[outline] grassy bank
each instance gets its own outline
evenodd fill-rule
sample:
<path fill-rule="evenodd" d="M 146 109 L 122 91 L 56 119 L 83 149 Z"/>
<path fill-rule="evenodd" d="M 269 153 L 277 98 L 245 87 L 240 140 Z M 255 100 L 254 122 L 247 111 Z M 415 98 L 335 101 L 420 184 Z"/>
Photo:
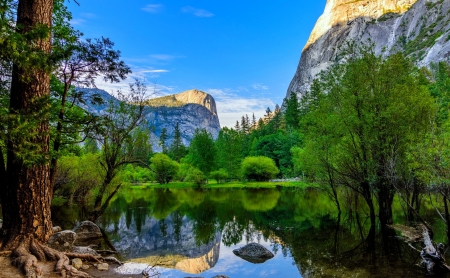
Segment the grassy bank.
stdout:
<path fill-rule="evenodd" d="M 249 181 L 251 182 L 234 181 L 228 182 L 218 183 L 214 180 L 209 180 L 207 184 L 202 187 L 207 188 L 274 188 L 278 186 L 287 187 L 303 187 L 301 188 L 310 187 L 317 187 L 317 184 L 298 181 L 271 182 L 257 182 Z M 151 183 L 133 184 L 129 184 L 130 187 L 135 188 L 194 188 L 198 186 L 191 182 L 171 182 L 168 184 Z"/>

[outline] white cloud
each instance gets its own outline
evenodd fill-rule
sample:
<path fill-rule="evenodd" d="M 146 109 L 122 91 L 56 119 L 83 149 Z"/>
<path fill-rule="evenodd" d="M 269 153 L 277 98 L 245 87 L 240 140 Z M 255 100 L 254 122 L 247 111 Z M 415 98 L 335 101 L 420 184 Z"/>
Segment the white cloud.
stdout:
<path fill-rule="evenodd" d="M 73 25 L 83 25 L 86 21 L 86 20 L 78 18 L 79 19 L 74 19 L 70 20 L 70 24 Z"/>
<path fill-rule="evenodd" d="M 182 8 L 182 12 L 186 13 L 190 13 L 193 14 L 198 17 L 213 17 L 214 15 L 214 14 L 206 10 L 195 8 L 190 6 L 186 6 Z"/>
<path fill-rule="evenodd" d="M 163 7 L 163 5 L 161 4 L 149 4 L 144 7 L 140 9 L 142 10 L 150 13 L 157 13 L 161 12 L 161 11 Z"/>
<path fill-rule="evenodd" d="M 257 84 L 253 84 L 252 87 L 253 89 L 258 90 L 268 90 L 269 88 L 268 86 L 258 83 Z"/>
<path fill-rule="evenodd" d="M 271 107 L 272 111 L 275 104 L 271 99 L 265 98 L 244 97 L 239 95 L 240 90 L 222 89 L 208 89 L 210 90 L 205 90 L 215 98 L 219 119 L 222 127 L 226 126 L 229 127 L 233 127 L 238 119 L 239 122 L 242 116 L 247 114 L 251 118 L 254 113 L 257 120 L 264 116 L 266 108 Z"/>
<path fill-rule="evenodd" d="M 92 13 L 81 13 L 80 16 L 84 18 L 93 19 L 91 18 L 96 18 L 96 15 Z"/>
<path fill-rule="evenodd" d="M 169 70 L 157 69 L 153 70 L 145 70 L 141 71 L 144 73 L 165 73 L 169 72 Z"/>
<path fill-rule="evenodd" d="M 179 56 L 164 54 L 154 54 L 150 55 L 150 58 L 161 61 L 170 61 L 176 58 L 177 58 L 181 57 Z"/>

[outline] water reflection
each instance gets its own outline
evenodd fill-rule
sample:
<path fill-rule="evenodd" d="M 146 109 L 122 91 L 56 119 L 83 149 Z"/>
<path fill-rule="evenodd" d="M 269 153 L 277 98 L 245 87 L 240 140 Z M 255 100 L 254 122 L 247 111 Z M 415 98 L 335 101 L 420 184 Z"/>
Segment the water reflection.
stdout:
<path fill-rule="evenodd" d="M 275 189 L 214 189 L 208 190 L 182 189 L 129 189 L 122 192 L 112 203 L 110 208 L 99 222 L 109 235 L 112 243 L 125 259 L 138 263 L 158 263 L 163 268 L 164 277 L 180 277 L 183 273 L 200 274 L 205 277 L 211 277 L 219 273 L 226 274 L 232 277 L 258 277 L 269 273 L 273 276 L 300 277 L 422 277 L 424 272 L 415 266 L 420 258 L 416 251 L 397 239 L 394 231 L 388 229 L 382 231 L 370 225 L 365 208 L 354 204 L 346 206 L 345 198 L 340 201 L 343 205 L 342 214 L 338 213 L 332 200 L 317 190 L 300 190 L 285 188 Z M 231 250 L 250 242 L 259 242 L 276 254 L 275 258 L 261 265 L 252 265 L 233 255 Z M 404 216 L 401 205 L 397 203 L 394 207 L 396 223 L 402 223 Z M 427 221 L 433 222 L 431 209 Z"/>

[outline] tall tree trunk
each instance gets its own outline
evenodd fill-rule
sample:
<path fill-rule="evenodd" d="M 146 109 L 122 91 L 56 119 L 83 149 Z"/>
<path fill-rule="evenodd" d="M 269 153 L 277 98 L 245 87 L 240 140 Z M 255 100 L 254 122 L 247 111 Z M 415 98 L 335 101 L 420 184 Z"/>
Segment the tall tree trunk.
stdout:
<path fill-rule="evenodd" d="M 383 229 L 386 225 L 394 223 L 393 222 L 392 206 L 393 200 L 393 190 L 390 186 L 386 184 L 382 184 L 379 188 L 378 195 L 379 215 L 379 219 Z"/>
<path fill-rule="evenodd" d="M 32 239 L 45 243 L 52 234 L 52 227 L 50 207 L 52 196 L 52 189 L 50 183 L 48 158 L 49 154 L 49 127 L 47 117 L 32 120 L 39 122 L 28 130 L 28 134 L 12 135 L 8 140 L 6 185 L 4 191 L 3 217 L 4 215 L 3 230 L 5 248 L 15 248 L 24 241 Z M 49 97 L 50 80 L 48 72 L 43 69 L 38 69 L 15 64 L 13 68 L 11 88 L 10 113 L 14 118 L 19 116 L 26 121 L 39 114 L 48 104 L 44 101 Z M 18 4 L 17 20 L 18 32 L 24 34 L 39 26 L 47 26 L 51 28 L 53 0 L 20 0 Z M 46 37 L 28 41 L 29 47 L 48 54 L 51 50 L 51 39 L 50 34 Z M 25 162 L 23 156 L 25 151 L 20 147 L 29 144 L 36 146 L 39 157 L 36 163 Z"/>

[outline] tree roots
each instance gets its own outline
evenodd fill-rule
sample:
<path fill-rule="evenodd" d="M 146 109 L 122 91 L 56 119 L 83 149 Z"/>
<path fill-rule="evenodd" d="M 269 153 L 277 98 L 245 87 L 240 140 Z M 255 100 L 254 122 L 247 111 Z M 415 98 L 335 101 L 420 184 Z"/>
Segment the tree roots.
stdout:
<path fill-rule="evenodd" d="M 38 261 L 43 261 L 47 260 L 56 262 L 55 267 L 55 271 L 65 278 L 68 277 L 91 277 L 86 273 L 78 270 L 70 265 L 69 257 L 74 258 L 78 258 L 98 262 L 103 258 L 85 254 L 63 253 L 33 240 L 29 240 L 27 241 L 22 241 L 17 248 L 12 251 L 12 263 L 24 272 L 26 278 L 42 278 L 42 270 L 38 264 Z"/>

